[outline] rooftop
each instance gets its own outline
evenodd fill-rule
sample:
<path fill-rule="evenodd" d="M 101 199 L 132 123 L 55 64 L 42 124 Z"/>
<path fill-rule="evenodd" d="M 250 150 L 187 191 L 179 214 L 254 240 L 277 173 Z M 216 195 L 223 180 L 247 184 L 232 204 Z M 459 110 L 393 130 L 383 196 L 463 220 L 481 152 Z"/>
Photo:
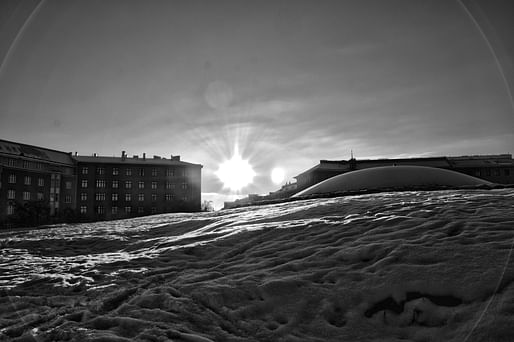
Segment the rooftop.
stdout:
<path fill-rule="evenodd" d="M 0 140 L 0 153 L 8 155 L 28 157 L 34 159 L 50 162 L 54 162 L 62 164 L 73 165 L 73 160 L 71 157 L 71 153 L 68 153 L 51 149 L 36 146 L 4 140 Z"/>
<path fill-rule="evenodd" d="M 202 167 L 202 165 L 181 161 L 177 159 L 168 159 L 156 156 L 149 158 L 140 158 L 139 156 L 129 157 L 128 156 L 122 157 L 98 156 L 92 155 L 94 156 L 73 156 L 72 158 L 78 162 L 98 163 L 107 164 L 119 164 L 121 163 L 133 165 L 150 165 L 187 166 L 191 166 Z"/>

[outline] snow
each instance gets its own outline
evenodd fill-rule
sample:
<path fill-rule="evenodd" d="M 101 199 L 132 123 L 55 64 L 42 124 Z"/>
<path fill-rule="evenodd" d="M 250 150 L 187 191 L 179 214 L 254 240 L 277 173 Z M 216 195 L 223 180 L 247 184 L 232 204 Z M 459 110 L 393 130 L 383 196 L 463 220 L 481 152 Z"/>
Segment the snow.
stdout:
<path fill-rule="evenodd" d="M 514 272 L 512 250 L 514 239 L 514 189 L 463 190 L 394 192 L 302 201 L 197 214 L 172 214 L 92 224 L 64 225 L 41 229 L 0 233 L 0 341 L 293 341 L 514 341 Z"/>

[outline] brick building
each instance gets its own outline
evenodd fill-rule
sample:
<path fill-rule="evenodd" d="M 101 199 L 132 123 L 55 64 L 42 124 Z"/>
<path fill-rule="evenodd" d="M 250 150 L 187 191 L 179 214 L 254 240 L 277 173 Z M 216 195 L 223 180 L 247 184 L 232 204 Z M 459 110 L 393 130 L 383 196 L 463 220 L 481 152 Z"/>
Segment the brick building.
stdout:
<path fill-rule="evenodd" d="M 121 218 L 134 216 L 181 211 L 199 211 L 201 200 L 201 165 L 180 161 L 180 157 L 176 156 L 167 159 L 156 156 L 150 158 L 134 156 L 130 159 L 123 150 L 121 157 L 84 156 L 74 156 L 77 163 L 77 211 L 81 216 L 96 220 Z"/>
<path fill-rule="evenodd" d="M 148 159 L 144 153 L 141 159 L 137 156 L 129 157 L 123 152 L 121 157 L 81 156 L 45 148 L 3 140 L 0 140 L 0 226 L 15 224 L 22 225 L 33 225 L 52 222 L 64 222 L 72 220 L 104 220 L 173 212 L 191 212 L 200 210 L 201 202 L 201 165 L 181 161 L 179 156 L 164 158 L 157 156 Z"/>
<path fill-rule="evenodd" d="M 76 187 L 75 164 L 70 153 L 3 140 L 0 140 L 0 223 L 6 221 L 8 217 L 15 215 L 15 210 L 19 209 L 20 214 L 28 215 L 29 210 L 33 210 L 31 219 L 35 220 L 32 224 L 37 224 L 38 219 L 44 220 L 46 216 L 60 216 L 74 210 L 76 203 Z M 35 204 L 44 203 L 45 207 L 28 204 Z M 34 214 L 34 210 L 40 211 Z M 23 216 L 18 218 L 23 219 Z"/>

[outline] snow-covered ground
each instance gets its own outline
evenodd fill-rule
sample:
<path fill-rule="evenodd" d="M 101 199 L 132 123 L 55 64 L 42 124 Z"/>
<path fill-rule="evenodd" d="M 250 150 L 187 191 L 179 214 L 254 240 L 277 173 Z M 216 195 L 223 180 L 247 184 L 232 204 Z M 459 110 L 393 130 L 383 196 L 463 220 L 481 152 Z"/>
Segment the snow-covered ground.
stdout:
<path fill-rule="evenodd" d="M 170 214 L 119 221 L 57 226 L 52 228 L 0 233 L 0 341 L 260 341 L 514 341 L 514 257 L 511 253 L 514 240 L 514 189 L 480 190 L 388 193 L 303 201 L 198 214 Z"/>

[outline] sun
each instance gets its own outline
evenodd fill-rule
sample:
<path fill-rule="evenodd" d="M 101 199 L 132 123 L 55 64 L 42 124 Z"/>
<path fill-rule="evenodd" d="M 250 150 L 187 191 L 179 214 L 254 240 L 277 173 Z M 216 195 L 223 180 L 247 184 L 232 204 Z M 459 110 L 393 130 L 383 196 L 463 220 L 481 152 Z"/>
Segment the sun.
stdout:
<path fill-rule="evenodd" d="M 236 192 L 239 191 L 246 186 L 252 183 L 253 179 L 256 174 L 252 167 L 248 161 L 243 159 L 239 153 L 236 145 L 233 156 L 229 159 L 220 164 L 218 169 L 215 173 L 222 183 L 224 187 Z"/>

